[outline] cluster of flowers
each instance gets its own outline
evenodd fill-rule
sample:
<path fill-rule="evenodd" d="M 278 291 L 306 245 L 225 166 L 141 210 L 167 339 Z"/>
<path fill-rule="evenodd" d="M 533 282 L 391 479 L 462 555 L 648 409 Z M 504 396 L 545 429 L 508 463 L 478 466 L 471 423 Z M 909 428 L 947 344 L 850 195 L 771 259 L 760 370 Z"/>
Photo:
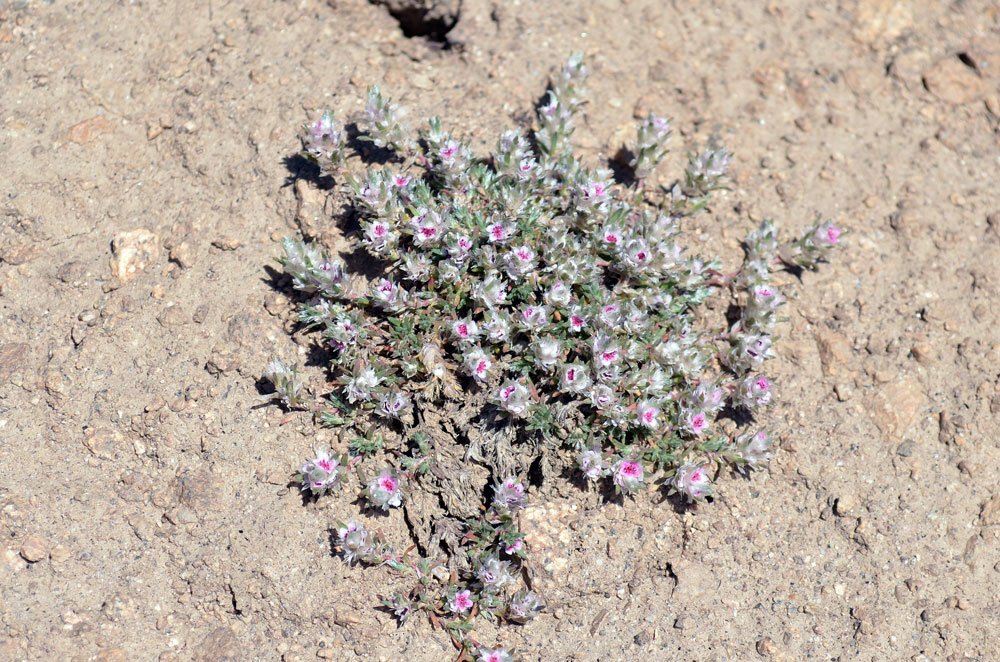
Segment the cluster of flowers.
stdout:
<path fill-rule="evenodd" d="M 468 145 L 431 118 L 419 141 L 410 138 L 398 107 L 373 87 L 357 125 L 377 147 L 394 151 L 398 160 L 346 180 L 360 218 L 359 242 L 384 269 L 370 281 L 349 274 L 343 262 L 318 245 L 286 239 L 281 262 L 296 288 L 313 297 L 300 308 L 300 321 L 319 330 L 332 355 L 333 391 L 324 413 L 325 421 L 366 426 L 373 416 L 389 425 L 409 427 L 414 408 L 464 398 L 467 391 L 485 389 L 492 404 L 482 416 L 503 417 L 527 432 L 561 440 L 575 450 L 582 475 L 589 480 L 609 480 L 620 493 L 635 493 L 658 472 L 669 489 L 696 501 L 712 493 L 712 477 L 721 467 L 752 468 L 771 458 L 771 440 L 765 431 L 750 430 L 733 437 L 718 432 L 717 418 L 725 409 L 757 413 L 772 402 L 772 383 L 763 371 L 782 298 L 769 277 L 775 263 L 814 269 L 838 241 L 841 232 L 828 222 L 809 229 L 798 239 L 781 246 L 770 221 L 748 235 L 744 267 L 734 274 L 722 274 L 719 262 L 686 252 L 681 243 L 683 218 L 699 211 L 724 182 L 731 155 L 716 144 L 691 154 L 685 173 L 655 206 L 639 188 L 664 156 L 671 129 L 668 119 L 651 114 L 641 122 L 631 149 L 635 191 L 616 185 L 608 170 L 590 169 L 574 156 L 570 141 L 588 73 L 580 55 L 556 73 L 537 113 L 538 127 L 530 136 L 516 129 L 502 133 L 490 159 L 476 159 Z M 496 590 L 509 583 L 509 555 L 522 553 L 520 539 L 509 538 L 503 509 L 494 502 L 487 538 L 505 542 L 473 560 L 477 583 L 453 587 L 441 608 L 458 615 L 478 610 L 516 620 L 517 613 L 534 611 L 534 596 L 498 600 Z M 328 174 L 344 174 L 345 140 L 327 112 L 303 131 L 304 154 Z M 741 317 L 732 328 L 709 333 L 696 323 L 698 306 L 715 292 L 728 290 L 739 300 Z M 367 483 L 366 497 L 377 509 L 399 506 L 412 477 L 389 468 Z M 320 492 L 336 484 L 343 463 L 322 455 L 301 469 L 302 488 Z M 356 528 L 341 543 L 362 561 L 385 556 L 377 545 L 367 553 Z M 412 609 L 411 598 L 398 598 L 399 610 Z"/>
<path fill-rule="evenodd" d="M 494 497 L 491 505 L 479 519 L 468 521 L 468 531 L 463 539 L 468 570 L 460 573 L 451 572 L 439 561 L 396 555 L 380 533 L 373 533 L 357 522 L 338 523 L 336 531 L 340 552 L 347 562 L 387 566 L 402 574 L 409 574 L 417 580 L 409 593 L 397 593 L 383 602 L 403 624 L 419 610 L 450 619 L 448 628 L 459 635 L 471 630 L 473 616 L 480 615 L 491 619 L 522 624 L 528 622 L 545 607 L 541 598 L 531 590 L 515 589 L 525 551 L 523 534 L 517 529 L 514 517 L 525 505 L 525 487 L 519 480 L 509 478 L 493 486 Z M 309 462 L 301 471 L 317 472 L 318 462 L 327 463 L 317 475 L 316 486 L 323 485 L 337 472 L 337 463 L 327 454 L 321 453 L 317 461 Z M 511 662 L 511 655 L 503 648 L 489 649 L 479 646 L 479 660 Z M 384 473 L 369 485 L 369 491 L 382 480 L 389 474 Z M 471 649 L 473 643 L 464 641 Z"/>

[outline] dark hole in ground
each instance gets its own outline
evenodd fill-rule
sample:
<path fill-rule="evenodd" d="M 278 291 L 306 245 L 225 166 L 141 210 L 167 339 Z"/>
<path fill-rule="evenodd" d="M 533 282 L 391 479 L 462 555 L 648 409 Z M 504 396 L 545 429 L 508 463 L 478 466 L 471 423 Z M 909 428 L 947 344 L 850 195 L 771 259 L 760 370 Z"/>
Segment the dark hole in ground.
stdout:
<path fill-rule="evenodd" d="M 398 23 L 404 35 L 409 38 L 423 37 L 447 47 L 451 44 L 447 38 L 447 34 L 456 24 L 460 16 L 461 0 L 369 0 L 373 4 L 384 6 Z"/>
<path fill-rule="evenodd" d="M 978 70 L 977 64 L 969 54 L 965 52 L 959 52 L 957 55 L 958 59 L 966 66 L 974 70 Z"/>

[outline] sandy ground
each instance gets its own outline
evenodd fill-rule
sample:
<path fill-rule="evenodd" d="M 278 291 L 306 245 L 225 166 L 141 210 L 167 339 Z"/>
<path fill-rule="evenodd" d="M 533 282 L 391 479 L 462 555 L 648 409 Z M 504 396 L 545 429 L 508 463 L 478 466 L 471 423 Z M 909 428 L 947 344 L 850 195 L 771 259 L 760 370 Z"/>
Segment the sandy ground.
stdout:
<path fill-rule="evenodd" d="M 457 655 L 446 636 L 421 619 L 399 629 L 375 598 L 394 582 L 381 571 L 349 567 L 331 552 L 328 530 L 334 518 L 358 513 L 348 493 L 308 505 L 286 483 L 316 443 L 338 443 L 308 419 L 260 405 L 257 381 L 270 354 L 303 362 L 308 338 L 291 334 L 293 304 L 264 268 L 280 250 L 276 239 L 299 230 L 337 241 L 334 199 L 298 175 L 296 127 L 325 105 L 342 118 L 357 110 L 366 85 L 377 82 L 420 118 L 434 114 L 482 148 L 531 109 L 550 71 L 573 50 L 586 50 L 594 73 L 578 143 L 588 159 L 606 158 L 638 105 L 672 116 L 685 141 L 718 135 L 735 154 L 735 186 L 697 221 L 696 239 L 733 254 L 743 232 L 767 216 L 789 231 L 827 217 L 851 230 L 846 248 L 823 270 L 783 284 L 792 301 L 772 372 L 782 395 L 770 418 L 784 449 L 765 472 L 722 478 L 716 502 L 680 513 L 652 493 L 615 505 L 568 485 L 547 484 L 533 493 L 538 579 L 551 609 L 525 627 L 477 626 L 476 637 L 514 648 L 523 660 L 1000 660 L 1000 446 L 1000 207 L 998 147 L 1000 24 L 997 4 L 980 0 L 705 1 L 649 0 L 571 2 L 463 0 L 449 49 L 405 34 L 385 9 L 360 0 L 105 2 L 0 2 L 0 551 L 0 660 L 450 660 Z M 116 233 L 147 229 L 142 269 L 115 278 L 109 263 Z M 387 535 L 406 536 L 406 526 L 393 516 L 381 521 Z M 305 372 L 320 387 L 321 369 Z"/>

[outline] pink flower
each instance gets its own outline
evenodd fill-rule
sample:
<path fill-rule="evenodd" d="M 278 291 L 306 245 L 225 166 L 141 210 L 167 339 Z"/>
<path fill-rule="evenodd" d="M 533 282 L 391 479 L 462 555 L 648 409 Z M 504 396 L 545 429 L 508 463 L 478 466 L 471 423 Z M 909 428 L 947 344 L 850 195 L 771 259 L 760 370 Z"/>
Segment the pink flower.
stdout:
<path fill-rule="evenodd" d="M 482 649 L 480 651 L 480 657 L 478 658 L 478 662 L 512 662 L 512 657 L 506 649 L 502 648 L 497 648 L 492 650 Z"/>
<path fill-rule="evenodd" d="M 707 417 L 704 412 L 698 411 L 689 411 L 684 419 L 687 430 L 694 435 L 699 435 L 708 428 L 709 422 Z"/>
<path fill-rule="evenodd" d="M 480 348 L 474 348 L 464 355 L 464 366 L 467 373 L 479 382 L 486 382 L 489 378 L 489 373 L 492 363 L 485 353 Z"/>
<path fill-rule="evenodd" d="M 813 234 L 813 240 L 815 244 L 821 247 L 831 247 L 837 244 L 842 231 L 830 223 L 826 223 L 816 228 Z"/>
<path fill-rule="evenodd" d="M 657 425 L 657 418 L 660 412 L 659 408 L 654 405 L 651 401 L 647 400 L 639 403 L 637 410 L 637 418 L 640 426 L 648 428 L 655 428 Z"/>
<path fill-rule="evenodd" d="M 549 101 L 545 104 L 540 107 L 539 109 L 545 116 L 549 117 L 553 116 L 557 108 L 557 100 L 554 93 L 550 92 L 548 97 Z"/>
<path fill-rule="evenodd" d="M 393 179 L 394 185 L 398 188 L 402 188 L 408 185 L 412 178 L 404 175 L 395 175 Z"/>
<path fill-rule="evenodd" d="M 623 458 L 614 464 L 611 469 L 614 484 L 621 490 L 627 492 L 633 492 L 637 490 L 642 486 L 644 478 L 644 470 L 642 464 L 637 461 Z"/>
<path fill-rule="evenodd" d="M 467 318 L 458 320 L 453 324 L 452 330 L 455 337 L 459 340 L 473 341 L 478 337 L 479 331 L 477 323 Z"/>
<path fill-rule="evenodd" d="M 643 472 L 641 465 L 635 462 L 629 461 L 623 463 L 620 470 L 623 475 L 633 477 L 642 476 Z"/>
<path fill-rule="evenodd" d="M 768 405 L 772 398 L 769 379 L 762 375 L 757 376 L 749 375 L 742 380 L 738 386 L 736 395 L 738 403 L 744 407 L 751 410 Z"/>
<path fill-rule="evenodd" d="M 598 333 L 593 342 L 592 352 L 598 367 L 599 368 L 605 368 L 617 362 L 620 358 L 620 351 L 617 345 L 613 343 L 612 337 L 603 333 Z"/>
<path fill-rule="evenodd" d="M 471 597 L 471 591 L 467 589 L 457 593 L 452 599 L 449 606 L 452 612 L 457 614 L 466 612 L 471 609 L 473 605 L 473 601 Z"/>
<path fill-rule="evenodd" d="M 570 328 L 574 331 L 580 331 L 585 327 L 585 322 L 583 318 L 577 315 L 571 315 L 569 320 Z"/>
<path fill-rule="evenodd" d="M 487 227 L 487 231 L 491 242 L 500 242 L 506 240 L 511 234 L 510 230 L 501 222 L 497 222 Z"/>
<path fill-rule="evenodd" d="M 513 554 L 519 551 L 523 548 L 523 539 L 517 538 L 510 544 L 505 546 L 504 549 L 505 553 L 509 554 Z"/>
<path fill-rule="evenodd" d="M 403 495 L 399 478 L 390 469 L 386 469 L 369 482 L 367 488 L 367 497 L 373 506 L 387 510 L 391 507 L 397 507 L 401 505 Z"/>

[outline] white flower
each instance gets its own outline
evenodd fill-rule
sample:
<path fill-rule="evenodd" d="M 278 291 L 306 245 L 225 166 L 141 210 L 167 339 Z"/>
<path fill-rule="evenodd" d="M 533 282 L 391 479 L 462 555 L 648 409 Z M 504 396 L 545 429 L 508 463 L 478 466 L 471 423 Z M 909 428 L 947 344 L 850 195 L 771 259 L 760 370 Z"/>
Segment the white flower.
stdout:
<path fill-rule="evenodd" d="M 496 273 L 491 273 L 482 280 L 474 284 L 472 288 L 472 296 L 479 303 L 488 308 L 492 308 L 504 304 L 507 298 L 507 288 L 503 280 Z"/>
<path fill-rule="evenodd" d="M 511 278 L 516 280 L 521 277 L 533 272 L 535 268 L 536 256 L 533 250 L 525 244 L 521 246 L 514 248 L 506 254 L 505 261 L 507 272 Z"/>
<path fill-rule="evenodd" d="M 570 288 L 565 285 L 565 283 L 559 281 L 554 283 L 546 294 L 546 299 L 547 303 L 555 307 L 564 307 L 569 304 L 571 297 L 571 293 Z"/>
<path fill-rule="evenodd" d="M 593 405 L 599 409 L 604 409 L 614 404 L 618 399 L 614 390 L 608 384 L 597 384 L 591 391 L 590 398 Z"/>
<path fill-rule="evenodd" d="M 369 367 L 364 367 L 355 371 L 355 373 L 352 377 L 346 384 L 344 388 L 349 402 L 354 403 L 358 401 L 369 401 L 372 397 L 372 390 L 378 386 L 382 379 L 378 377 L 373 369 Z"/>
<path fill-rule="evenodd" d="M 547 323 L 548 313 L 546 306 L 542 305 L 528 305 L 520 312 L 521 322 L 525 328 L 533 330 L 541 329 Z"/>
<path fill-rule="evenodd" d="M 455 321 L 452 325 L 452 332 L 455 338 L 460 341 L 470 342 L 474 342 L 478 336 L 479 332 L 478 327 L 475 322 L 468 318 Z"/>
<path fill-rule="evenodd" d="M 592 347 L 593 354 L 596 365 L 600 368 L 606 367 L 616 363 L 621 359 L 621 352 L 619 347 L 614 341 L 612 337 L 602 332 L 598 332 L 595 337 Z"/>
<path fill-rule="evenodd" d="M 655 429 L 658 425 L 658 417 L 660 413 L 660 409 L 652 400 L 644 400 L 638 404 L 636 411 L 636 419 L 638 424 L 643 427 L 651 429 Z"/>
<path fill-rule="evenodd" d="M 677 469 L 671 483 L 674 488 L 680 493 L 686 495 L 688 499 L 692 501 L 704 497 L 712 492 L 711 482 L 706 469 L 703 465 L 698 465 L 687 463 Z"/>
<path fill-rule="evenodd" d="M 483 326 L 489 340 L 495 343 L 502 343 L 507 341 L 510 336 L 510 324 L 506 316 L 501 313 L 496 313 L 487 319 Z"/>
<path fill-rule="evenodd" d="M 562 355 L 562 348 L 561 343 L 556 339 L 551 337 L 547 337 L 536 340 L 534 344 L 535 364 L 547 370 L 551 370 Z"/>
<path fill-rule="evenodd" d="M 595 447 L 582 451 L 579 455 L 577 461 L 582 472 L 588 480 L 596 480 L 605 474 L 607 470 L 603 456 L 599 448 Z"/>
<path fill-rule="evenodd" d="M 489 379 L 492 363 L 485 353 L 480 349 L 476 348 L 466 353 L 463 359 L 463 365 L 467 373 L 478 382 L 485 382 Z"/>
<path fill-rule="evenodd" d="M 766 463 L 772 458 L 773 454 L 770 449 L 773 442 L 764 431 L 760 431 L 756 433 L 747 433 L 736 438 L 735 445 L 737 449 L 737 453 L 743 458 L 750 467 L 755 467 L 759 464 Z"/>
<path fill-rule="evenodd" d="M 509 381 L 499 389 L 497 397 L 499 406 L 505 411 L 515 416 L 519 417 L 526 413 L 529 405 L 529 395 L 527 389 L 521 384 L 513 381 Z"/>
<path fill-rule="evenodd" d="M 560 387 L 564 390 L 575 393 L 581 393 L 587 390 L 591 383 L 590 373 L 588 368 L 582 364 L 578 363 L 573 363 L 562 366 L 560 373 Z"/>

